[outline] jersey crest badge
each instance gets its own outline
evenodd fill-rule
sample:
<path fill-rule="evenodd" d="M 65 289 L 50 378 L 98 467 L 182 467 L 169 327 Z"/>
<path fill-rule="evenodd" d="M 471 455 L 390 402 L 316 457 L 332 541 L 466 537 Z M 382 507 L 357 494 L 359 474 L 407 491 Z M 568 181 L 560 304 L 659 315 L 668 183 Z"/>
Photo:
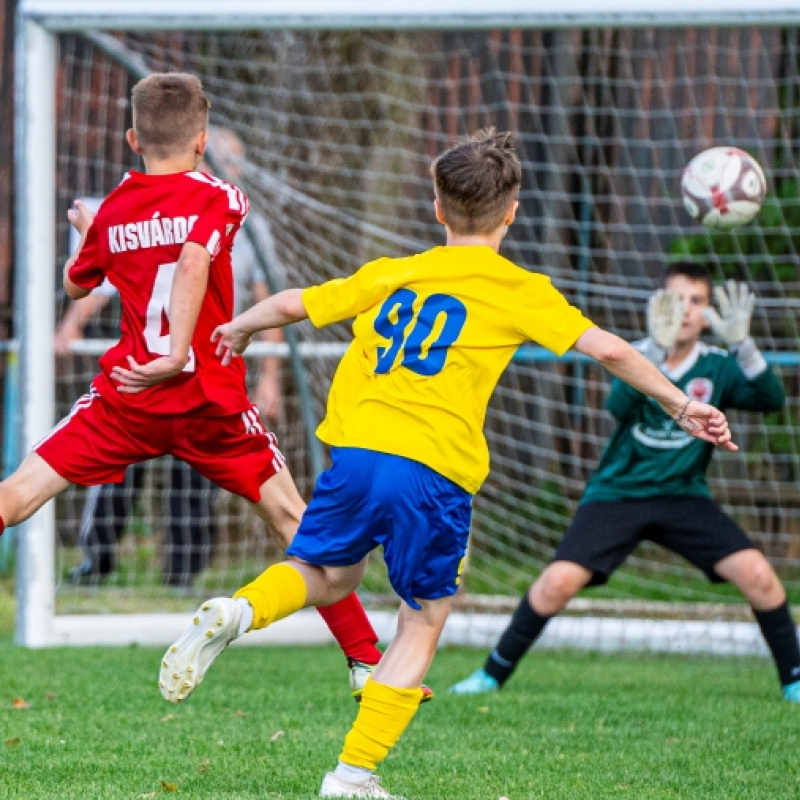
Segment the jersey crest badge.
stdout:
<path fill-rule="evenodd" d="M 713 382 L 707 378 L 699 377 L 689 381 L 685 387 L 685 391 L 688 397 L 698 402 L 709 403 L 711 399 L 713 391 Z"/>

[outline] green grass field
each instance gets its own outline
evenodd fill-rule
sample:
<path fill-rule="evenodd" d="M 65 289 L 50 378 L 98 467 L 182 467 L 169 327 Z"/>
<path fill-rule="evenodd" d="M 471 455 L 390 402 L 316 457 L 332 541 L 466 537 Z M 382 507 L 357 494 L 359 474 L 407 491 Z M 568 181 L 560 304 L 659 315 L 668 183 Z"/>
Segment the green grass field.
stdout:
<path fill-rule="evenodd" d="M 707 798 L 768 799 L 800 796 L 800 709 L 781 701 L 770 661 L 721 659 L 538 652 L 527 658 L 513 682 L 499 695 L 465 700 L 446 695 L 445 687 L 479 665 L 483 652 L 445 649 L 438 655 L 428 681 L 440 694 L 421 711 L 380 770 L 387 788 L 412 800 L 584 799 Z M 356 708 L 347 692 L 345 666 L 334 648 L 285 649 L 233 648 L 223 655 L 187 704 L 175 707 L 165 704 L 155 685 L 161 651 L 140 648 L 24 650 L 12 645 L 9 628 L 12 603 L 0 586 L 0 676 L 0 797 L 13 800 L 181 797 L 214 799 L 315 798 L 323 773 L 333 765 Z"/>

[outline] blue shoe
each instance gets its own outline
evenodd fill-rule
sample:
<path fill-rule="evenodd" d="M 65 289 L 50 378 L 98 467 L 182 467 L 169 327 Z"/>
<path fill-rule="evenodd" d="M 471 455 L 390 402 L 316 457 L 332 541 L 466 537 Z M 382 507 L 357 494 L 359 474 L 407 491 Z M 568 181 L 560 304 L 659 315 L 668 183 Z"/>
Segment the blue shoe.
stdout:
<path fill-rule="evenodd" d="M 468 677 L 452 686 L 448 691 L 453 694 L 460 695 L 474 695 L 499 691 L 500 686 L 499 682 L 493 677 L 489 675 L 482 669 L 479 669 Z M 798 688 L 798 697 L 800 697 L 800 688 Z"/>
<path fill-rule="evenodd" d="M 783 686 L 783 696 L 785 700 L 794 703 L 800 703 L 800 681 L 797 681 L 790 684 Z"/>

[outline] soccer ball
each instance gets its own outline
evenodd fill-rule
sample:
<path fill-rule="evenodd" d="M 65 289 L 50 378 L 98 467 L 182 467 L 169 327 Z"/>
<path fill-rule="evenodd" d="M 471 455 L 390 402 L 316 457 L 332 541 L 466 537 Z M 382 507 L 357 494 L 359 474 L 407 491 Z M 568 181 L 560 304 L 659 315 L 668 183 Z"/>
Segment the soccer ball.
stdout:
<path fill-rule="evenodd" d="M 693 158 L 682 173 L 681 188 L 684 206 L 692 219 L 710 228 L 728 230 L 749 222 L 758 212 L 764 199 L 766 188 L 765 176 L 758 162 L 745 152 L 734 147 L 713 147 L 702 152 Z"/>

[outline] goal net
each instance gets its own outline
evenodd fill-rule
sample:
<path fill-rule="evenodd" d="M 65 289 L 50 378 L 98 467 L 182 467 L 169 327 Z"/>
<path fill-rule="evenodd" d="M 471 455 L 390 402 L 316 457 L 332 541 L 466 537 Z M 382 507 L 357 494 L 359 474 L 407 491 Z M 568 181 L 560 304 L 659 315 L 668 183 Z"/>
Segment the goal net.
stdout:
<path fill-rule="evenodd" d="M 252 212 L 247 237 L 271 288 L 311 284 L 345 275 L 375 256 L 403 256 L 443 241 L 433 215 L 428 163 L 461 135 L 491 125 L 517 133 L 524 174 L 518 216 L 502 252 L 525 268 L 543 272 L 596 322 L 631 341 L 645 335 L 644 306 L 667 262 L 684 254 L 707 260 L 717 277 L 746 280 L 758 296 L 753 334 L 785 382 L 789 401 L 779 414 L 730 414 L 742 453 L 716 453 L 710 475 L 714 495 L 771 558 L 795 603 L 800 599 L 800 421 L 798 417 L 798 235 L 800 231 L 800 83 L 798 30 L 775 14 L 738 27 L 687 26 L 615 17 L 616 25 L 530 26 L 397 26 L 392 30 L 305 29 L 301 26 L 194 30 L 190 19 L 153 31 L 129 14 L 125 26 L 99 31 L 50 21 L 54 71 L 55 241 L 51 273 L 28 287 L 18 331 L 22 346 L 53 360 L 52 409 L 35 405 L 28 373 L 24 431 L 46 431 L 86 389 L 119 318 L 114 297 L 89 321 L 67 355 L 52 356 L 52 343 L 28 319 L 57 280 L 71 245 L 65 213 L 74 198 L 103 198 L 138 161 L 125 144 L 131 85 L 149 71 L 181 70 L 199 74 L 212 101 L 211 124 L 242 145 L 235 157 L 212 137 L 210 164 L 221 177 L 234 177 L 250 197 Z M 19 639 L 28 643 L 168 640 L 177 628 L 172 615 L 186 613 L 208 594 L 229 593 L 281 555 L 243 501 L 195 480 L 186 466 L 164 459 L 147 465 L 116 490 L 69 489 L 29 524 L 44 537 L 54 531 L 53 604 L 34 613 L 36 590 L 24 592 Z M 550 559 L 613 426 L 603 406 L 609 380 L 600 368 L 572 355 L 558 360 L 538 347 L 521 348 L 494 394 L 485 425 L 493 461 L 491 476 L 477 497 L 468 565 L 446 642 L 492 643 L 521 593 Z M 606 587 L 582 594 L 549 631 L 544 643 L 758 653 L 762 646 L 748 612 L 732 587 L 712 585 L 686 563 L 645 543 Z M 304 322 L 280 345 L 258 344 L 247 358 L 254 392 L 267 354 L 280 358 L 281 409 L 272 426 L 303 496 L 308 497 L 326 456 L 310 434 L 323 414 L 329 382 L 350 332 L 347 324 L 319 332 Z M 756 222 L 731 234 L 711 233 L 691 223 L 678 196 L 681 170 L 693 155 L 710 145 L 730 143 L 753 153 L 768 174 L 769 198 Z M 361 595 L 388 637 L 394 602 L 379 555 L 374 556 Z M 30 581 L 36 554 L 21 547 L 21 580 Z M 57 289 L 51 314 L 55 328 L 69 303 Z M 95 572 L 74 572 L 89 557 Z M 167 611 L 169 625 L 154 624 Z"/>

